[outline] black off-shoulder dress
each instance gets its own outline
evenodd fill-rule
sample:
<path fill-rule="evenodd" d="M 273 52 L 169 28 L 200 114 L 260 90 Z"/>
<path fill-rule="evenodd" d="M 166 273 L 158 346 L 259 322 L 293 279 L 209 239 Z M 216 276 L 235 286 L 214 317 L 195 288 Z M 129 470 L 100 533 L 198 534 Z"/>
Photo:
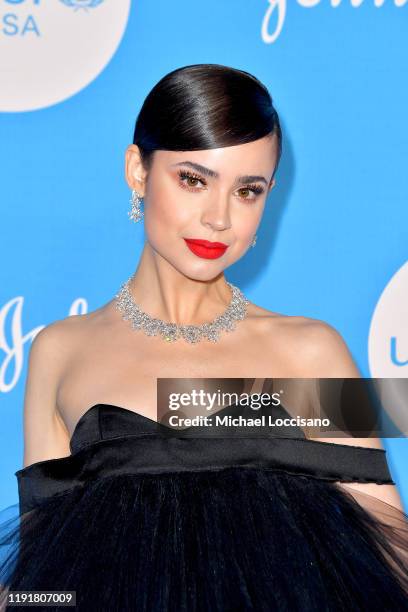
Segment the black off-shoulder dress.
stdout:
<path fill-rule="evenodd" d="M 167 435 L 167 427 L 130 410 L 109 404 L 95 404 L 81 417 L 71 439 L 71 456 L 37 462 L 16 472 L 19 489 L 19 516 L 0 525 L 1 544 L 8 550 L 0 565 L 0 578 L 5 609 L 17 609 L 6 604 L 11 591 L 75 591 L 76 603 L 73 609 L 83 612 L 176 612 L 301 611 L 408 610 L 408 517 L 396 508 L 372 496 L 338 486 L 338 482 L 393 484 L 383 450 L 308 440 L 298 428 L 265 430 L 265 436 L 252 436 L 238 428 L 208 438 L 201 429 L 192 427 L 188 433 Z M 33 609 L 62 610 L 62 606 L 55 604 Z M 220 412 L 231 414 L 234 406 Z M 261 410 L 268 417 L 269 406 Z"/>

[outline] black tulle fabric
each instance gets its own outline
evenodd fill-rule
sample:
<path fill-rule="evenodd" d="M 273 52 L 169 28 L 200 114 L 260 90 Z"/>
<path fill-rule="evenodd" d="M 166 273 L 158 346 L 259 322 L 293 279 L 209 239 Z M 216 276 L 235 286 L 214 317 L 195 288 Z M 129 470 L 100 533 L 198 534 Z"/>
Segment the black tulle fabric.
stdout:
<path fill-rule="evenodd" d="M 236 434 L 206 437 L 193 430 L 186 436 L 166 436 L 154 421 L 124 408 L 98 403 L 82 416 L 71 439 L 71 456 L 38 462 L 16 472 L 19 489 L 20 515 L 0 524 L 0 549 L 7 553 L 0 565 L 0 583 L 4 599 L 0 609 L 14 609 L 6 604 L 7 591 L 36 590 L 76 591 L 76 611 L 189 612 L 391 610 L 408 610 L 408 518 L 404 513 L 370 495 L 347 488 L 347 482 L 393 484 L 383 450 L 306 440 L 300 431 L 278 431 L 263 437 Z M 63 610 L 53 606 L 33 609 Z"/>

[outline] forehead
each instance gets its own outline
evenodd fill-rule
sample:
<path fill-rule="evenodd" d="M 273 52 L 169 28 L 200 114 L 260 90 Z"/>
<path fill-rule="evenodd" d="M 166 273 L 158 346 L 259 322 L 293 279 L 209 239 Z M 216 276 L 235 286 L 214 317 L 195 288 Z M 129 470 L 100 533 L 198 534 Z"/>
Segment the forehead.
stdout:
<path fill-rule="evenodd" d="M 177 169 L 178 165 L 188 161 L 193 162 L 213 171 L 210 177 L 216 179 L 226 177 L 234 177 L 238 174 L 253 174 L 258 173 L 271 174 L 277 159 L 277 136 L 267 136 L 257 140 L 247 143 L 225 147 L 195 151 L 172 151 L 162 150 L 156 151 L 154 157 L 158 164 Z"/>

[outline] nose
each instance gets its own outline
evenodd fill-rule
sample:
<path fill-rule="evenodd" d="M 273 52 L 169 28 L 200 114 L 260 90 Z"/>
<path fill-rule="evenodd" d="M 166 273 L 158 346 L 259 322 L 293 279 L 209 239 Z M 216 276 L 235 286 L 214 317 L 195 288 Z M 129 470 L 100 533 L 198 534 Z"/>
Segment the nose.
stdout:
<path fill-rule="evenodd" d="M 202 213 L 201 220 L 202 224 L 219 231 L 231 228 L 231 223 L 228 197 L 220 195 L 212 199 L 210 204 L 208 201 Z"/>

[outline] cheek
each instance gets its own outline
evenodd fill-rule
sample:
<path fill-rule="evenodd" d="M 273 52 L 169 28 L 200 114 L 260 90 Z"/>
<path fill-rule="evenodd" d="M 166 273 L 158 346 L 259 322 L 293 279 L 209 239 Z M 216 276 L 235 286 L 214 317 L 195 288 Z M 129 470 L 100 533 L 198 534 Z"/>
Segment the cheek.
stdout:
<path fill-rule="evenodd" d="M 249 207 L 253 205 L 247 205 L 249 209 L 245 211 L 245 214 L 240 214 L 236 216 L 233 222 L 234 233 L 238 241 L 246 241 L 251 238 L 256 231 L 262 216 L 262 210 L 258 209 L 259 208 L 251 210 Z"/>
<path fill-rule="evenodd" d="M 182 194 L 178 194 L 177 189 L 174 185 L 160 183 L 160 181 L 152 181 L 154 188 L 150 189 L 146 197 L 147 202 L 145 208 L 145 228 L 148 236 L 158 236 L 175 232 L 181 232 L 183 228 L 187 227 L 192 217 L 191 202 L 189 207 L 183 200 Z"/>

